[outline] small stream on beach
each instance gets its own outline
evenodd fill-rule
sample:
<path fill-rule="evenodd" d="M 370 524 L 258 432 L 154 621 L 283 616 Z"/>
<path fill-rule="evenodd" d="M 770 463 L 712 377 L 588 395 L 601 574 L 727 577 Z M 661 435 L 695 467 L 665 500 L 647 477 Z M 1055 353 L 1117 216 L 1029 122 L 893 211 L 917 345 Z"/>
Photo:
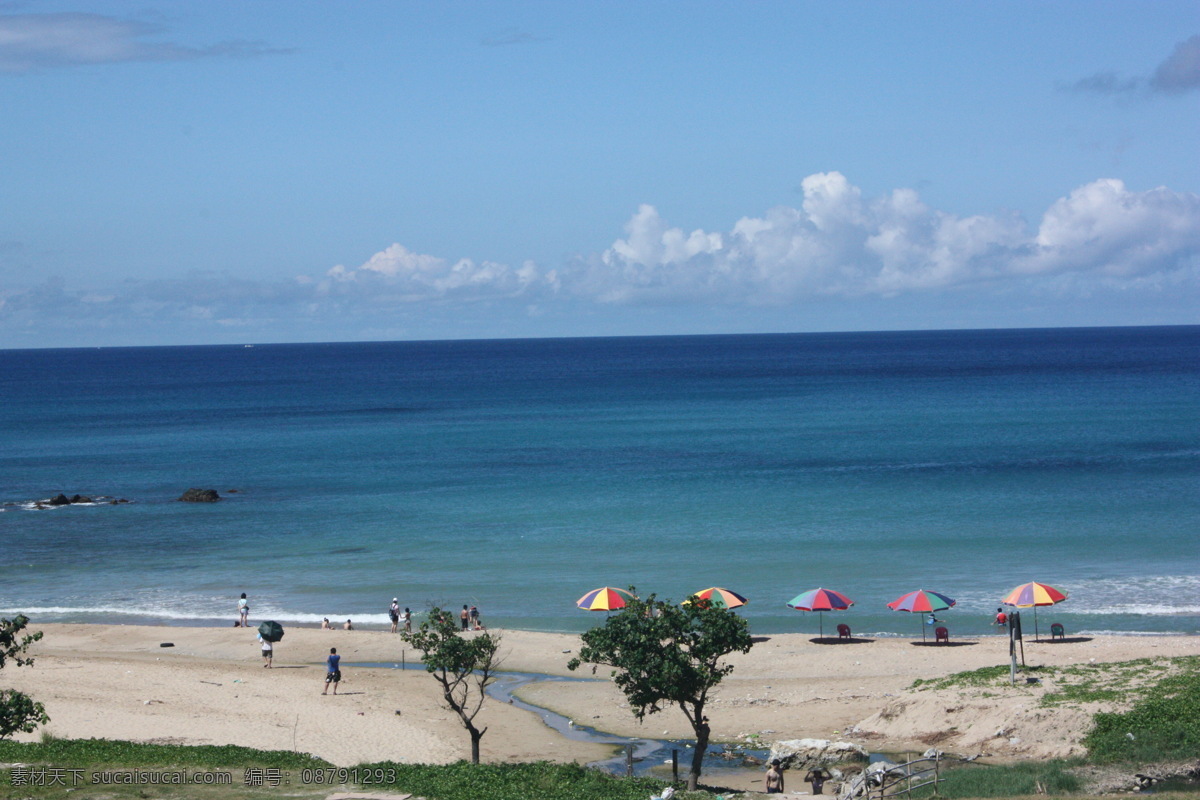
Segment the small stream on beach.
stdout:
<path fill-rule="evenodd" d="M 690 767 L 694 739 L 673 740 L 624 737 L 600 731 L 588 726 L 578 724 L 561 714 L 524 701 L 515 694 L 522 687 L 539 682 L 590 682 L 598 679 L 520 672 L 497 672 L 496 679 L 487 689 L 489 697 L 535 714 L 548 726 L 567 739 L 610 746 L 615 750 L 612 757 L 594 762 L 588 765 L 615 774 L 624 774 L 626 767 L 625 747 L 633 746 L 633 770 L 638 776 L 653 773 L 660 778 L 669 777 L 673 751 L 678 751 L 680 776 L 685 776 Z M 710 742 L 703 769 L 705 775 L 710 777 L 746 770 L 761 772 L 764 768 L 748 758 L 764 762 L 770 750 L 765 749 L 743 748 Z M 352 667 L 425 670 L 421 663 L 359 662 Z"/>

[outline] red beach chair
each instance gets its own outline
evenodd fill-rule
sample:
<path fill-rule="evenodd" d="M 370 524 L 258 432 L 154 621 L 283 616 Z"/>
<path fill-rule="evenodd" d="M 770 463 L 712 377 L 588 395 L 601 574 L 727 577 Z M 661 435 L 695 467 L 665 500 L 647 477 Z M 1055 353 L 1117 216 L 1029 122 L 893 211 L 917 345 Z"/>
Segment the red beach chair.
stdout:
<path fill-rule="evenodd" d="M 840 638 L 852 638 L 851 633 L 850 627 L 845 624 L 838 624 L 837 629 Z"/>
<path fill-rule="evenodd" d="M 949 642 L 949 638 L 948 629 L 945 627 L 937 627 L 935 631 L 935 642 Z"/>

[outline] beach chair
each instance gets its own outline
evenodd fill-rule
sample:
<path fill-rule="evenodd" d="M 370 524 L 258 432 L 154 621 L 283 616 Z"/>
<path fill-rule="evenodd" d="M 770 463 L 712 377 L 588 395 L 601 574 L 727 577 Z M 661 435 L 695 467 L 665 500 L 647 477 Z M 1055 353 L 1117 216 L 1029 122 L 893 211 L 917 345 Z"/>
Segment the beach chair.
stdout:
<path fill-rule="evenodd" d="M 1063 625 L 1059 623 L 1053 623 L 1051 626 L 1051 637 L 1052 641 L 1056 638 L 1065 640 L 1065 630 Z"/>
<path fill-rule="evenodd" d="M 852 638 L 851 633 L 850 627 L 845 624 L 838 624 L 837 627 L 839 638 Z"/>
<path fill-rule="evenodd" d="M 937 627 L 935 630 L 935 642 L 949 642 L 949 638 L 948 629 L 945 627 Z"/>

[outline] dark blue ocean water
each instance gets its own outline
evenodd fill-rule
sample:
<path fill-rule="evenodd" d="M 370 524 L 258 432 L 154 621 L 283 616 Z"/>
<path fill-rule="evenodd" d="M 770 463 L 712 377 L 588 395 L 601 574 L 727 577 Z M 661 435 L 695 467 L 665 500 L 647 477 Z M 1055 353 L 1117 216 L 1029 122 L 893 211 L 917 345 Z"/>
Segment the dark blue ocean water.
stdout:
<path fill-rule="evenodd" d="M 249 593 L 253 618 L 380 623 L 393 595 L 417 612 L 432 604 L 477 604 L 491 625 L 577 631 L 597 620 L 573 605 L 586 590 L 607 584 L 678 598 L 710 585 L 726 586 L 751 598 L 743 611 L 757 632 L 817 631 L 818 618 L 784 607 L 795 594 L 822 585 L 856 600 L 850 611 L 824 615 L 825 630 L 842 621 L 862 633 L 918 633 L 918 620 L 884 606 L 907 590 L 926 587 L 959 599 L 958 607 L 940 615 L 956 633 L 984 633 L 1003 593 L 1035 578 L 1070 592 L 1070 600 L 1038 615 L 1081 631 L 1200 632 L 1200 327 L 280 345 L 0 351 L 0 613 L 23 611 L 42 621 L 232 621 L 237 594 Z M 132 501 L 41 510 L 31 504 L 61 491 Z M 212 506 L 174 502 L 187 487 L 216 488 L 226 497 Z"/>

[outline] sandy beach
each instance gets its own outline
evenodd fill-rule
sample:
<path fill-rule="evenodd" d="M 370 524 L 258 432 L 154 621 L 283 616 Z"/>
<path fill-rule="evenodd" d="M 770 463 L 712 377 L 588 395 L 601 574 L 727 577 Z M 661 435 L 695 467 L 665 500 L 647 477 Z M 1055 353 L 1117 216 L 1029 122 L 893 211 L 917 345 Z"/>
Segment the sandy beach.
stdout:
<path fill-rule="evenodd" d="M 450 762 L 469 755 L 469 739 L 452 713 L 441 707 L 437 684 L 423 671 L 357 667 L 356 663 L 395 663 L 415 657 L 397 635 L 380 631 L 291 628 L 277 648 L 273 669 L 263 668 L 253 629 L 50 624 L 29 626 L 46 634 L 32 649 L 35 666 L 4 669 L 4 682 L 43 702 L 52 720 L 44 730 L 61 737 L 95 737 L 190 744 L 230 744 L 313 753 L 339 766 L 388 759 L 404 762 Z M 1092 709 L 1041 709 L 1036 699 L 1047 687 L 1018 687 L 1003 695 L 969 690 L 909 692 L 912 680 L 1007 663 L 1007 639 L 996 636 L 965 640 L 953 646 L 926 646 L 908 639 L 857 640 L 846 644 L 821 644 L 804 634 L 760 636 L 750 654 L 734 656 L 735 672 L 717 689 L 709 710 L 715 741 L 741 740 L 753 733 L 763 742 L 807 737 L 852 740 L 880 752 L 922 750 L 935 743 L 942 750 L 1006 758 L 1079 754 Z M 691 737 L 682 713 L 672 708 L 637 723 L 611 682 L 539 682 L 521 689 L 519 697 L 601 730 L 634 737 Z M 539 760 L 590 762 L 609 755 L 608 747 L 566 740 L 527 710 L 490 701 L 483 712 L 482 758 L 488 761 Z M 1056 644 L 1025 642 L 1029 665 L 1062 665 L 1200 654 L 1200 636 L 1095 636 Z M 504 670 L 570 675 L 565 665 L 579 646 L 578 635 L 503 630 Z M 324 659 L 332 646 L 342 654 L 344 679 L 338 696 L 323 696 Z"/>

